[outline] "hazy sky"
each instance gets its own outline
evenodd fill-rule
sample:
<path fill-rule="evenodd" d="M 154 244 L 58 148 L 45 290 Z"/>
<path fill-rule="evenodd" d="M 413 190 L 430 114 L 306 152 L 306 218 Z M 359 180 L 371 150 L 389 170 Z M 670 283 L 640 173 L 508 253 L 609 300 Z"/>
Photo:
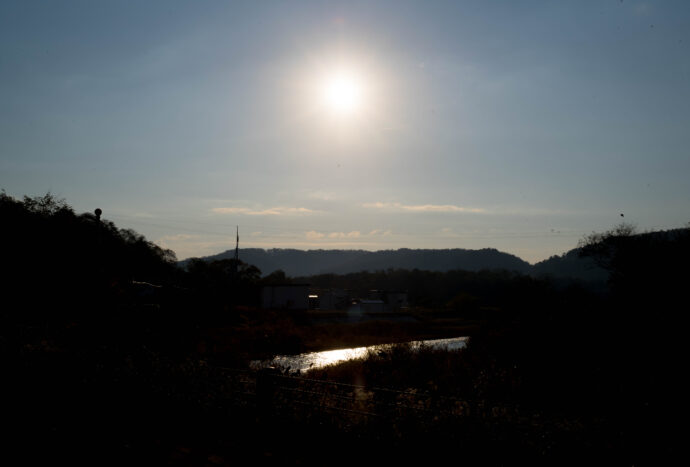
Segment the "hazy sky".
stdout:
<path fill-rule="evenodd" d="M 0 2 L 0 187 L 12 196 L 56 194 L 81 212 L 102 208 L 104 217 L 175 251 L 180 259 L 217 253 L 234 247 L 236 224 L 240 229 L 241 247 L 352 248 L 498 248 L 533 262 L 570 250 L 585 233 L 609 229 L 625 219 L 643 229 L 681 227 L 690 222 L 690 2 L 684 1 L 329 1 L 4 1 Z"/>

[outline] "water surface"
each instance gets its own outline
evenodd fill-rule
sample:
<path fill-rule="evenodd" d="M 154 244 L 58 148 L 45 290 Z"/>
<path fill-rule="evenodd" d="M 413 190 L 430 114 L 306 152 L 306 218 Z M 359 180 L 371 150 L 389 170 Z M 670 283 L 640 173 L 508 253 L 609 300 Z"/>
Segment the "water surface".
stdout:
<path fill-rule="evenodd" d="M 374 345 L 376 346 L 360 347 L 317 352 L 304 353 L 295 355 L 278 355 L 271 360 L 255 361 L 251 362 L 251 367 L 256 369 L 271 366 L 285 369 L 289 368 L 290 371 L 305 371 L 310 369 L 323 367 L 332 364 L 352 359 L 363 358 L 369 350 L 383 349 L 388 345 Z M 409 342 L 414 348 L 423 345 L 435 348 L 445 348 L 449 350 L 457 350 L 466 346 L 467 336 L 461 337 L 416 341 Z"/>

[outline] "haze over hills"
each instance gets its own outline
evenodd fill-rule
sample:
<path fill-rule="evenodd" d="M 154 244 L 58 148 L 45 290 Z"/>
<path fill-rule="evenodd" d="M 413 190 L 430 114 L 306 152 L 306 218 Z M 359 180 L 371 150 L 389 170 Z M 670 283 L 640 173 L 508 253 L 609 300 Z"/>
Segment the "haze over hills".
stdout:
<path fill-rule="evenodd" d="M 514 255 L 491 248 L 477 250 L 459 249 L 406 249 L 373 251 L 359 250 L 314 250 L 245 248 L 239 250 L 239 256 L 242 261 L 258 267 L 264 275 L 280 269 L 293 278 L 328 273 L 342 274 L 366 271 L 393 269 L 415 269 L 436 271 L 463 270 L 471 271 L 504 269 L 532 275 L 551 275 L 557 277 L 570 277 L 585 280 L 605 280 L 607 276 L 606 272 L 599 268 L 589 259 L 580 258 L 574 249 L 561 256 L 555 256 L 533 265 Z M 219 254 L 201 258 L 206 261 L 210 261 L 234 258 L 234 250 L 228 250 Z M 181 262 L 183 266 L 189 259 Z"/>

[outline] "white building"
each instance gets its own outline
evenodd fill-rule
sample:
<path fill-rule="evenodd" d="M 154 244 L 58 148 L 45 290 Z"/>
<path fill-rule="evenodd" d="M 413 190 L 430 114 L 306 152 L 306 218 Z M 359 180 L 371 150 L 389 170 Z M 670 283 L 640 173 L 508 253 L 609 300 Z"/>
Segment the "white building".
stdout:
<path fill-rule="evenodd" d="M 310 309 L 327 310 L 344 310 L 348 308 L 351 302 L 349 293 L 347 291 L 340 289 L 312 289 L 310 297 Z"/>

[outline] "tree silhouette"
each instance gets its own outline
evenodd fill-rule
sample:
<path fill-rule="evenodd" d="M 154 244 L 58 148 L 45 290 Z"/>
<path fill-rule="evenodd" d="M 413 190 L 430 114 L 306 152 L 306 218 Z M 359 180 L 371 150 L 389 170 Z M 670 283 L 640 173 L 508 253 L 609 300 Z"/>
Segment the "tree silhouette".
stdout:
<path fill-rule="evenodd" d="M 679 298 L 688 278 L 687 263 L 690 258 L 690 228 L 639 233 L 632 224 L 623 223 L 608 231 L 589 235 L 580 241 L 580 254 L 591 258 L 610 273 L 609 284 L 620 300 L 628 301 L 637 308 L 644 302 L 647 306 L 653 302 L 670 304 Z"/>
<path fill-rule="evenodd" d="M 4 262 L 1 279 L 4 286 L 17 304 L 12 306 L 47 310 L 93 307 L 98 301 L 111 300 L 131 281 L 136 280 L 160 284 L 173 282 L 177 274 L 175 252 L 161 248 L 130 229 L 118 229 L 111 221 L 101 220 L 91 212 L 77 215 L 68 203 L 48 193 L 44 196 L 32 197 L 25 196 L 20 202 L 3 191 L 0 195 L 0 217 L 3 221 L 3 227 L 0 231 L 0 241 Z"/>

